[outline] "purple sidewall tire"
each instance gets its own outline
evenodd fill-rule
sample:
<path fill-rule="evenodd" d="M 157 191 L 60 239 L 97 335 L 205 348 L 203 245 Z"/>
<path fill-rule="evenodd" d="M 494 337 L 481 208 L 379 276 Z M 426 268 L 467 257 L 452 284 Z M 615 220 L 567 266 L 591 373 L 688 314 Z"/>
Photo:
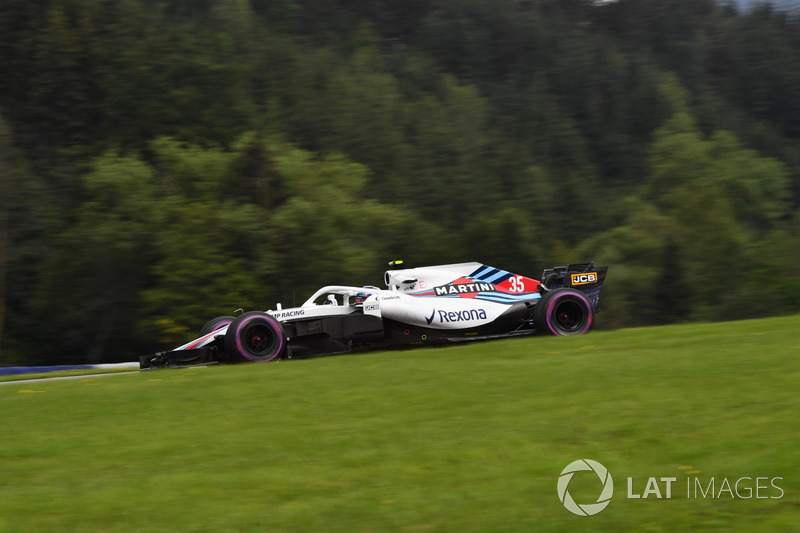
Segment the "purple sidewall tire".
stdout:
<path fill-rule="evenodd" d="M 552 335 L 561 336 L 583 334 L 589 331 L 593 324 L 594 314 L 591 303 L 584 294 L 573 289 L 564 288 L 548 293 L 538 305 L 545 306 L 536 315 L 537 329 Z"/>
<path fill-rule="evenodd" d="M 230 325 L 225 337 L 225 347 L 227 355 L 231 358 L 254 362 L 269 362 L 279 358 L 284 352 L 286 345 L 286 338 L 281 324 L 274 318 L 266 313 L 258 312 L 250 312 L 237 317 Z"/>

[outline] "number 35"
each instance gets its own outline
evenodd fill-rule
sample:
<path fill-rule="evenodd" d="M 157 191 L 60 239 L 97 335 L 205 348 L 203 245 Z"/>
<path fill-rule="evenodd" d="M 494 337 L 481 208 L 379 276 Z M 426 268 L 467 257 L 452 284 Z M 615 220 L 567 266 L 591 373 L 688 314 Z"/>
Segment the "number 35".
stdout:
<path fill-rule="evenodd" d="M 509 291 L 513 293 L 524 293 L 525 289 L 524 281 L 522 276 L 514 276 L 510 278 L 511 285 Z"/>

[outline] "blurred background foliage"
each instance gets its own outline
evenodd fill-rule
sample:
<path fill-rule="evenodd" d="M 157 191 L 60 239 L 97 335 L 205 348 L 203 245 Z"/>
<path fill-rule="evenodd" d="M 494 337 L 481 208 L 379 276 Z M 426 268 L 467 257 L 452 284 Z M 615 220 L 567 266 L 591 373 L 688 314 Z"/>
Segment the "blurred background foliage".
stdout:
<path fill-rule="evenodd" d="M 710 0 L 623 0 L 602 5 L 584 0 L 190 0 L 3 0 L 0 9 L 0 365 L 123 360 L 191 338 L 207 319 L 236 310 L 299 304 L 322 283 L 380 284 L 385 261 L 400 257 L 413 264 L 478 260 L 537 277 L 544 266 L 591 260 L 610 265 L 601 327 L 624 327 L 684 321 L 727 319 L 795 312 L 800 308 L 800 30 L 797 17 L 764 4 L 745 11 Z"/>

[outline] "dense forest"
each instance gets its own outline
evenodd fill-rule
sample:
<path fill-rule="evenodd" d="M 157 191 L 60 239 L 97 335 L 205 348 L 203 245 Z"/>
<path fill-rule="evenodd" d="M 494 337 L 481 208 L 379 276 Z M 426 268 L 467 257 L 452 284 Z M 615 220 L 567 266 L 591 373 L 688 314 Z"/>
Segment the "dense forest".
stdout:
<path fill-rule="evenodd" d="M 545 266 L 592 260 L 611 266 L 598 325 L 609 328 L 698 320 L 721 320 L 800 311 L 800 28 L 797 17 L 764 4 L 745 10 L 709 0 L 494 0 L 2 0 L 0 16 L 0 365 L 124 360 L 190 338 L 208 318 L 238 309 L 266 309 L 301 301 L 318 286 L 331 283 L 379 283 L 387 260 L 402 258 L 414 264 L 477 260 L 537 277 Z"/>

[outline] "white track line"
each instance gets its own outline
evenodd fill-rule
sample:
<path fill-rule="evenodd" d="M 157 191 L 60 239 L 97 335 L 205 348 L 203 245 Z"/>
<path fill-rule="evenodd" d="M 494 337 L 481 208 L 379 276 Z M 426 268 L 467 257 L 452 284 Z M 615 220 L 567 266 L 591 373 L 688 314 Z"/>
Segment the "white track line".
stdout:
<path fill-rule="evenodd" d="M 76 376 L 65 376 L 45 378 L 41 378 L 22 380 L 0 382 L 0 386 L 9 385 L 15 385 L 31 383 L 47 382 L 52 381 L 71 380 L 92 378 L 114 376 L 119 375 L 136 374 L 140 371 L 127 371 L 125 372 L 119 372 L 99 374 L 88 374 Z"/>

